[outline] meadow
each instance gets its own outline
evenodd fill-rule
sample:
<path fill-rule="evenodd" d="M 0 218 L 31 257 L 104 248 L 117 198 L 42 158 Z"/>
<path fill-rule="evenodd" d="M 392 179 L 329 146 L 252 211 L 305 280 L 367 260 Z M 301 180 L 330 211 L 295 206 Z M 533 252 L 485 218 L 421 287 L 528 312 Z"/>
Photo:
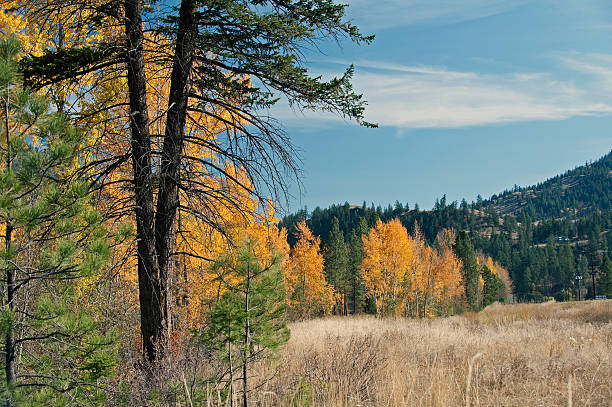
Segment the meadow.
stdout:
<path fill-rule="evenodd" d="M 252 393 L 253 401 L 262 406 L 557 406 L 612 406 L 612 299 L 589 302 L 502 305 L 497 302 L 478 313 L 426 320 L 388 319 L 365 316 L 335 317 L 297 322 L 290 324 L 291 338 L 275 360 L 269 360 L 255 367 L 254 376 L 261 383 Z"/>

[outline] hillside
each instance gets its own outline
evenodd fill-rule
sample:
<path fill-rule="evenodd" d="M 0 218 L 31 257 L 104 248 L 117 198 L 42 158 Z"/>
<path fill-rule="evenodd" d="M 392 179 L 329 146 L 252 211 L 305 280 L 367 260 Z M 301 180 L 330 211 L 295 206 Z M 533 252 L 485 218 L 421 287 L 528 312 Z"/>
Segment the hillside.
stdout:
<path fill-rule="evenodd" d="M 483 202 L 484 206 L 492 204 L 500 215 L 510 214 L 515 216 L 524 211 L 536 220 L 562 217 L 577 218 L 596 211 L 606 211 L 612 209 L 612 151 L 592 164 L 588 163 L 534 186 L 523 188 L 516 187 L 511 191 L 506 191 L 498 196 L 494 195 L 490 200 Z"/>
<path fill-rule="evenodd" d="M 370 206 L 333 205 L 325 209 L 317 208 L 310 213 L 304 210 L 284 218 L 280 225 L 288 229 L 291 243 L 293 226 L 301 219 L 307 219 L 309 226 L 325 242 L 328 236 L 332 219 L 337 217 L 345 238 L 354 229 L 363 216 L 372 227 L 378 218 L 387 221 L 396 217 L 411 231 L 417 222 L 426 239 L 431 242 L 443 227 L 467 231 L 476 249 L 491 256 L 509 270 L 517 300 L 542 300 L 551 296 L 559 300 L 578 298 L 577 276 L 582 276 L 580 298 L 591 297 L 595 294 L 612 295 L 604 273 L 597 273 L 594 294 L 592 277 L 588 272 L 593 269 L 598 270 L 612 245 L 612 152 L 595 162 L 581 166 L 534 186 L 522 188 L 516 187 L 497 196 L 469 204 L 465 201 L 447 203 L 445 196 L 438 200 L 433 210 L 423 211 L 416 208 L 411 209 L 397 201 L 395 205 L 385 208 Z"/>

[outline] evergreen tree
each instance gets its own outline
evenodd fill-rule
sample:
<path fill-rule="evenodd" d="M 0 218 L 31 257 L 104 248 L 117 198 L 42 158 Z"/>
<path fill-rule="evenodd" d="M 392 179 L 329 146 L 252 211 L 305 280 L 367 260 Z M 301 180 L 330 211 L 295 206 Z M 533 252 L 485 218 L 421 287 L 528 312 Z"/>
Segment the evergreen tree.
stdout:
<path fill-rule="evenodd" d="M 564 244 L 560 250 L 560 258 L 559 265 L 561 269 L 560 278 L 560 282 L 563 287 L 567 289 L 571 286 L 575 273 L 575 263 L 574 256 L 570 247 L 568 244 Z"/>
<path fill-rule="evenodd" d="M 338 297 L 336 301 L 335 309 L 336 313 L 344 315 L 348 313 L 347 301 L 350 296 L 350 279 L 348 271 L 348 259 L 347 250 L 343 234 L 339 227 L 338 217 L 334 217 L 332 221 L 332 226 L 324 253 L 325 264 L 324 264 L 327 281 L 334 289 Z"/>
<path fill-rule="evenodd" d="M 467 302 L 470 309 L 474 311 L 478 309 L 478 284 L 479 272 L 474 249 L 470 240 L 465 231 L 458 232 L 453 248 L 455 255 L 462 261 L 462 274 L 465 293 Z"/>
<path fill-rule="evenodd" d="M 481 270 L 481 275 L 483 279 L 484 283 L 482 298 L 482 306 L 483 308 L 497 301 L 504 301 L 506 294 L 505 286 L 501 279 L 496 275 L 485 265 Z"/>
<path fill-rule="evenodd" d="M 607 298 L 612 298 L 612 261 L 606 256 L 605 256 L 600 267 L 598 282 L 598 294 L 607 296 Z"/>
<path fill-rule="evenodd" d="M 516 294 L 519 300 L 531 300 L 532 288 L 532 272 L 530 267 L 527 267 L 515 274 L 514 279 L 515 294 Z"/>
<path fill-rule="evenodd" d="M 589 275 L 588 274 L 589 268 L 587 256 L 581 255 L 579 259 L 576 271 L 576 276 L 582 277 L 581 278 L 580 284 L 576 284 L 576 290 L 580 285 L 580 291 L 579 298 L 583 301 L 586 297 L 586 287 Z"/>
<path fill-rule="evenodd" d="M 89 203 L 87 184 L 70 178 L 68 169 L 75 164 L 77 148 L 82 136 L 76 129 L 69 126 L 61 113 L 49 113 L 47 101 L 22 87 L 16 61 L 20 46 L 13 37 L 0 43 L 0 98 L 2 106 L 2 133 L 0 173 L 0 217 L 3 243 L 0 249 L 0 269 L 4 274 L 1 284 L 2 306 L 0 313 L 0 330 L 4 338 L 4 379 L 6 387 L 3 393 L 8 405 L 32 402 L 41 405 L 61 405 L 75 399 L 88 399 L 93 405 L 101 401 L 101 394 L 94 385 L 102 377 L 111 375 L 115 361 L 110 352 L 113 341 L 111 333 L 106 334 L 80 303 L 76 288 L 80 278 L 92 276 L 105 263 L 109 250 L 99 214 Z"/>
<path fill-rule="evenodd" d="M 218 356 L 220 362 L 227 368 L 222 370 L 224 377 L 215 378 L 217 382 L 227 382 L 227 404 L 233 405 L 234 395 L 240 391 L 243 406 L 247 407 L 249 390 L 249 365 L 267 356 L 288 341 L 290 333 L 286 325 L 286 314 L 285 293 L 282 274 L 277 257 L 273 259 L 270 266 L 262 267 L 257 257 L 253 256 L 253 244 L 248 241 L 238 249 L 236 258 L 230 253 L 216 261 L 213 268 L 226 291 L 210 312 L 207 329 L 198 334 L 204 346 L 211 352 Z M 233 388 L 235 382 L 243 382 L 240 390 Z"/>
<path fill-rule="evenodd" d="M 349 266 L 350 296 L 351 298 L 350 302 L 353 315 L 363 310 L 365 299 L 365 290 L 360 268 L 363 258 L 363 235 L 367 234 L 369 230 L 365 218 L 360 218 L 358 226 L 351 231 L 350 240 Z"/>

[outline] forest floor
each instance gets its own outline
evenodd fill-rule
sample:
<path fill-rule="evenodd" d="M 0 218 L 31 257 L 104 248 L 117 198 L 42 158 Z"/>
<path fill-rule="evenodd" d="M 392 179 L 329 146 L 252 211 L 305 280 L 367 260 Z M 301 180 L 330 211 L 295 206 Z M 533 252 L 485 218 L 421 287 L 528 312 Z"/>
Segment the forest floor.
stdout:
<path fill-rule="evenodd" d="M 495 303 L 479 313 L 426 320 L 382 319 L 366 316 L 328 318 L 294 323 L 290 325 L 292 337 L 276 360 L 258 366 L 255 373 L 258 378 L 273 378 L 262 382 L 252 395 L 263 406 L 570 406 L 612 406 L 612 299 L 588 302 L 502 305 Z"/>

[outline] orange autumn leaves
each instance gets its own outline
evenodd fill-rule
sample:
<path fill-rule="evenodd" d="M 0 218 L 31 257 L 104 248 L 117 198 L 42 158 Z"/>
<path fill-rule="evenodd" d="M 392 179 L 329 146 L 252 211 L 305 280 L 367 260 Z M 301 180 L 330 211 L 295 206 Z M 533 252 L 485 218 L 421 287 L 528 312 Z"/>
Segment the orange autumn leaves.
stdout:
<path fill-rule="evenodd" d="M 429 316 L 447 312 L 461 292 L 460 262 L 454 254 L 451 246 L 454 239 L 454 231 L 446 230 L 440 232 L 433 247 L 428 246 L 424 240 L 417 225 L 414 235 L 410 236 L 399 220 L 395 219 L 387 223 L 379 221 L 367 236 L 363 237 L 364 257 L 361 267 L 366 293 L 375 302 L 377 313 L 382 315 Z"/>
<path fill-rule="evenodd" d="M 218 132 L 224 131 L 223 122 L 198 113 L 195 105 L 189 117 L 186 133 L 198 142 L 186 143 L 184 154 L 189 158 L 190 183 L 205 186 L 208 194 L 218 194 L 228 201 L 237 202 L 240 210 L 221 204 L 207 210 L 184 194 L 180 201 L 190 208 L 179 212 L 175 262 L 171 285 L 174 310 L 184 326 L 192 328 L 203 322 L 207 310 L 224 289 L 210 269 L 210 260 L 220 256 L 244 239 L 254 241 L 255 255 L 264 263 L 269 263 L 274 252 L 282 257 L 289 308 L 297 318 L 329 313 L 334 305 L 334 290 L 325 279 L 319 238 L 314 236 L 303 222 L 298 227 L 298 241 L 290 256 L 285 231 L 276 228 L 273 204 L 258 201 L 250 193 L 251 183 L 244 171 L 220 159 L 209 146 L 215 145 Z M 426 316 L 444 312 L 458 294 L 461 281 L 458 263 L 451 250 L 452 232 L 444 231 L 433 248 L 428 246 L 418 231 L 411 237 L 396 219 L 386 224 L 379 222 L 368 235 L 363 237 L 365 257 L 361 267 L 367 295 L 373 299 L 379 314 Z M 78 86 L 65 84 L 53 90 L 59 100 L 79 100 L 77 108 L 82 114 L 80 125 L 88 129 L 82 148 L 82 164 L 103 163 L 89 167 L 92 172 L 100 171 L 103 164 L 113 168 L 102 181 L 108 200 L 100 202 L 100 208 L 118 223 L 134 223 L 129 211 L 131 167 L 122 157 L 129 150 L 129 141 L 126 137 L 127 114 L 125 77 L 100 70 L 89 75 L 82 86 L 96 83 L 96 91 L 83 98 Z M 152 134 L 164 134 L 164 114 L 168 91 L 169 70 L 155 61 L 146 60 Z M 36 53 L 36 40 L 27 36 L 37 22 L 23 20 L 18 14 L 12 17 L 0 9 L 0 27 L 23 36 L 23 41 Z M 121 275 L 128 281 L 136 282 L 133 241 L 116 246 L 114 254 L 121 269 Z M 48 35 L 47 42 L 62 37 L 62 43 L 98 42 L 115 36 L 110 27 L 108 32 L 94 33 L 75 31 L 73 36 Z M 65 16 L 57 15 L 53 26 L 45 31 L 50 34 L 65 21 Z M 145 47 L 151 47 L 164 38 L 148 37 Z M 212 166 L 224 169 L 229 178 L 210 170 Z M 205 222 L 205 216 L 222 226 L 222 230 Z M 159 142 L 152 142 L 153 154 L 159 154 Z M 221 119 L 227 119 L 227 111 L 214 112 Z M 10 6 L 19 7 L 23 1 L 9 1 Z M 195 211 L 204 212 L 204 216 L 194 216 Z"/>
<path fill-rule="evenodd" d="M 175 291 L 178 295 L 180 304 L 177 309 L 183 324 L 190 328 L 196 328 L 204 322 L 209 309 L 226 289 L 226 283 L 236 284 L 235 280 L 223 282 L 219 275 L 213 272 L 211 260 L 221 257 L 228 252 L 235 256 L 234 245 L 239 245 L 248 240 L 254 255 L 264 268 L 271 264 L 273 257 L 279 258 L 282 270 L 286 267 L 289 254 L 286 231 L 275 226 L 277 221 L 274 215 L 274 206 L 270 203 L 261 203 L 241 187 L 228 180 L 217 180 L 216 181 L 224 184 L 233 200 L 238 203 L 241 210 L 229 206 L 217 208 L 217 223 L 224 226 L 223 231 L 186 212 L 180 213 L 179 226 L 182 232 L 177 239 L 176 248 L 178 255 L 176 264 L 177 286 Z M 243 171 L 235 171 L 234 177 L 244 185 L 250 182 Z M 215 182 L 214 178 L 207 182 Z"/>
<path fill-rule="evenodd" d="M 377 314 L 382 315 L 425 317 L 452 313 L 456 305 L 461 303 L 462 293 L 461 263 L 454 253 L 452 247 L 456 233 L 452 230 L 444 230 L 439 233 L 433 247 L 426 243 L 417 225 L 413 235 L 409 235 L 406 229 L 399 220 L 395 219 L 387 223 L 378 222 L 367 235 L 362 235 L 364 256 L 360 267 L 366 294 L 373 302 Z M 325 279 L 324 268 L 324 259 L 320 251 L 320 239 L 314 236 L 303 220 L 297 226 L 297 242 L 291 252 L 291 256 L 285 272 L 285 280 L 289 306 L 293 317 L 302 318 L 330 313 L 333 307 L 335 295 L 333 288 Z"/>
<path fill-rule="evenodd" d="M 303 318 L 324 313 L 329 313 L 334 303 L 334 290 L 327 282 L 324 273 L 324 260 L 320 250 L 320 238 L 313 235 L 304 220 L 297 224 L 297 235 L 298 239 L 291 253 L 289 264 L 284 273 L 289 308 L 294 317 Z"/>

